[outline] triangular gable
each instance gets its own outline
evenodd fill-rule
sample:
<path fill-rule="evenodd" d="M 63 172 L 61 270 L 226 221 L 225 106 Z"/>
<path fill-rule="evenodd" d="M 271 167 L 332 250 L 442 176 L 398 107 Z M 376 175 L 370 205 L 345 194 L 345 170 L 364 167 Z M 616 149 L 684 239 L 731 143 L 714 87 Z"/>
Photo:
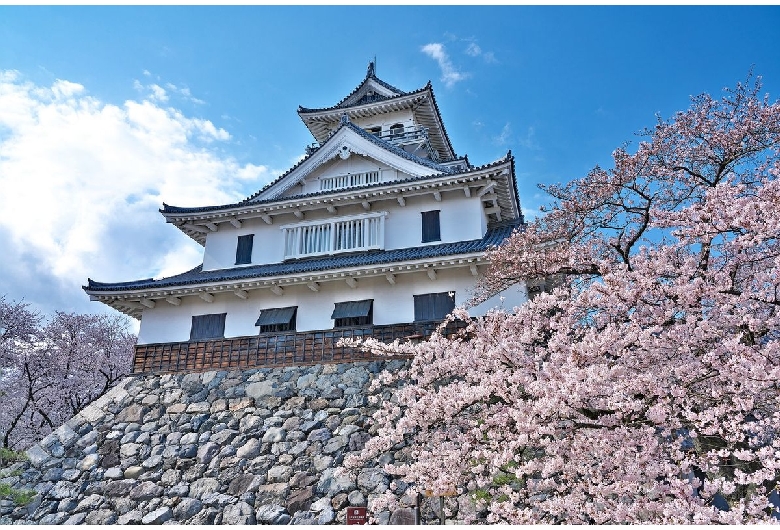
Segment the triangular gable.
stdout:
<path fill-rule="evenodd" d="M 403 92 L 391 90 L 374 78 L 366 78 L 360 86 L 350 95 L 337 105 L 337 108 L 344 108 L 371 102 L 395 96 L 403 95 Z"/>
<path fill-rule="evenodd" d="M 417 177 L 451 172 L 451 169 L 422 158 L 417 157 L 371 135 L 344 119 L 339 129 L 317 150 L 282 177 L 246 201 L 246 204 L 280 197 L 283 193 L 299 183 L 316 170 L 336 157 L 344 159 L 357 155 L 373 160 L 412 177 Z"/>
<path fill-rule="evenodd" d="M 401 90 L 377 78 L 375 74 L 375 64 L 372 60 L 368 66 L 366 76 L 362 82 L 354 90 L 333 107 L 338 108 L 344 108 L 359 104 L 365 103 L 377 98 L 383 98 L 396 96 L 405 94 Z"/>

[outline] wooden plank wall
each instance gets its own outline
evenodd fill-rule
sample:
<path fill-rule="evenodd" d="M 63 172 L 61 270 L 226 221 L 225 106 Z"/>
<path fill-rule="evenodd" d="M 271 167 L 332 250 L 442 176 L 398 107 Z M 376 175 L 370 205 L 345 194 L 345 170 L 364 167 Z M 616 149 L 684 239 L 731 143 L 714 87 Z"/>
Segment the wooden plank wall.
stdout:
<path fill-rule="evenodd" d="M 396 340 L 426 340 L 438 326 L 438 321 L 380 326 L 365 326 L 306 332 L 291 332 L 265 333 L 255 336 L 187 342 L 136 345 L 133 374 L 147 373 L 196 372 L 212 370 L 227 370 L 264 367 L 276 367 L 376 360 L 387 359 L 358 349 L 337 345 L 340 339 L 370 337 L 386 343 Z M 447 335 L 452 335 L 466 326 L 466 322 L 453 322 L 447 326 Z"/>

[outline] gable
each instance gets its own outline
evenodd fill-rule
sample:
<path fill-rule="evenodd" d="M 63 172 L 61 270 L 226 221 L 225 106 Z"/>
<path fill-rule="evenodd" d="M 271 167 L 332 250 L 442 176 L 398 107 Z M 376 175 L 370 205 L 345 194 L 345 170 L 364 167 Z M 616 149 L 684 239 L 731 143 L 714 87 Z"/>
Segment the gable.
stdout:
<path fill-rule="evenodd" d="M 283 192 L 279 197 L 285 198 L 326 191 L 333 191 L 374 184 L 386 183 L 409 178 L 413 176 L 368 156 L 357 154 L 352 154 L 347 159 L 343 159 L 339 156 L 323 163 L 295 185 Z"/>
<path fill-rule="evenodd" d="M 391 90 L 383 84 L 379 83 L 375 78 L 368 77 L 355 92 L 350 95 L 337 105 L 339 108 L 343 108 L 372 102 L 389 97 L 398 96 L 403 92 Z"/>
<path fill-rule="evenodd" d="M 385 171 L 394 170 L 392 179 L 416 177 L 450 172 L 449 169 L 425 159 L 411 155 L 387 143 L 377 139 L 350 123 L 345 122 L 323 145 L 289 172 L 247 202 L 255 202 L 271 199 L 294 196 L 310 192 L 309 187 L 324 176 L 340 176 L 339 171 L 350 167 L 377 168 Z M 338 159 L 347 163 L 353 156 L 355 160 L 350 164 L 339 164 Z M 319 180 L 315 184 L 319 187 Z"/>

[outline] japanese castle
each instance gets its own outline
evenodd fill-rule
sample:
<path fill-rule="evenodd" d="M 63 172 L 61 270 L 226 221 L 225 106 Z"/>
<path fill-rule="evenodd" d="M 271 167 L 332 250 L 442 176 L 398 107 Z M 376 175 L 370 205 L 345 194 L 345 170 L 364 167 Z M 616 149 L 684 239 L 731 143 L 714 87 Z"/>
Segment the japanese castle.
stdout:
<path fill-rule="evenodd" d="M 523 223 L 511 154 L 491 163 L 474 167 L 465 156 L 457 156 L 447 135 L 431 84 L 407 93 L 377 78 L 373 61 L 361 83 L 339 103 L 327 108 L 298 108 L 298 114 L 315 139 L 300 162 L 251 196 L 235 204 L 189 207 L 162 205 L 163 218 L 204 247 L 203 263 L 192 270 L 168 278 L 105 283 L 89 280 L 84 289 L 91 298 L 141 320 L 134 372 L 179 371 L 311 363 L 369 358 L 367 353 L 336 344 L 341 338 L 372 336 L 383 341 L 425 339 L 454 307 L 467 301 L 486 263 L 485 250 L 499 244 Z M 527 300 L 526 286 L 519 284 L 470 309 L 478 317 L 497 305 L 509 310 Z"/>

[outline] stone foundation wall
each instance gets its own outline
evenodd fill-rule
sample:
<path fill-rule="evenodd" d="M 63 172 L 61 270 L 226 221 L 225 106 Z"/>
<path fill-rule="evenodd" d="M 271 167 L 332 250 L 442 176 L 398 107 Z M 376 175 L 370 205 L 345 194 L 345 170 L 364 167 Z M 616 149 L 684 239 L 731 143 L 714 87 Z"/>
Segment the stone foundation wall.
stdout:
<path fill-rule="evenodd" d="M 36 490 L 37 494 L 29 505 L 17 508 L 9 501 L 0 501 L 0 524 L 19 523 L 60 524 L 287 524 L 345 524 L 347 506 L 365 506 L 372 497 L 387 490 L 393 477 L 386 475 L 380 465 L 403 458 L 404 449 L 399 446 L 353 476 L 335 473 L 348 453 L 360 450 L 373 432 L 370 417 L 377 407 L 368 400 L 370 381 L 385 368 L 398 370 L 404 361 L 381 361 L 238 371 L 216 371 L 193 374 L 130 376 L 27 452 L 30 460 L 12 465 L 5 473 L 13 475 L 2 480 L 16 488 Z M 405 494 L 406 484 L 396 480 L 401 509 L 372 514 L 379 523 L 413 523 L 418 498 Z M 439 499 L 422 499 L 419 508 L 421 523 L 438 523 Z M 447 499 L 448 520 L 454 520 L 472 505 L 467 496 Z M 382 399 L 392 399 L 392 389 L 379 388 Z"/>

